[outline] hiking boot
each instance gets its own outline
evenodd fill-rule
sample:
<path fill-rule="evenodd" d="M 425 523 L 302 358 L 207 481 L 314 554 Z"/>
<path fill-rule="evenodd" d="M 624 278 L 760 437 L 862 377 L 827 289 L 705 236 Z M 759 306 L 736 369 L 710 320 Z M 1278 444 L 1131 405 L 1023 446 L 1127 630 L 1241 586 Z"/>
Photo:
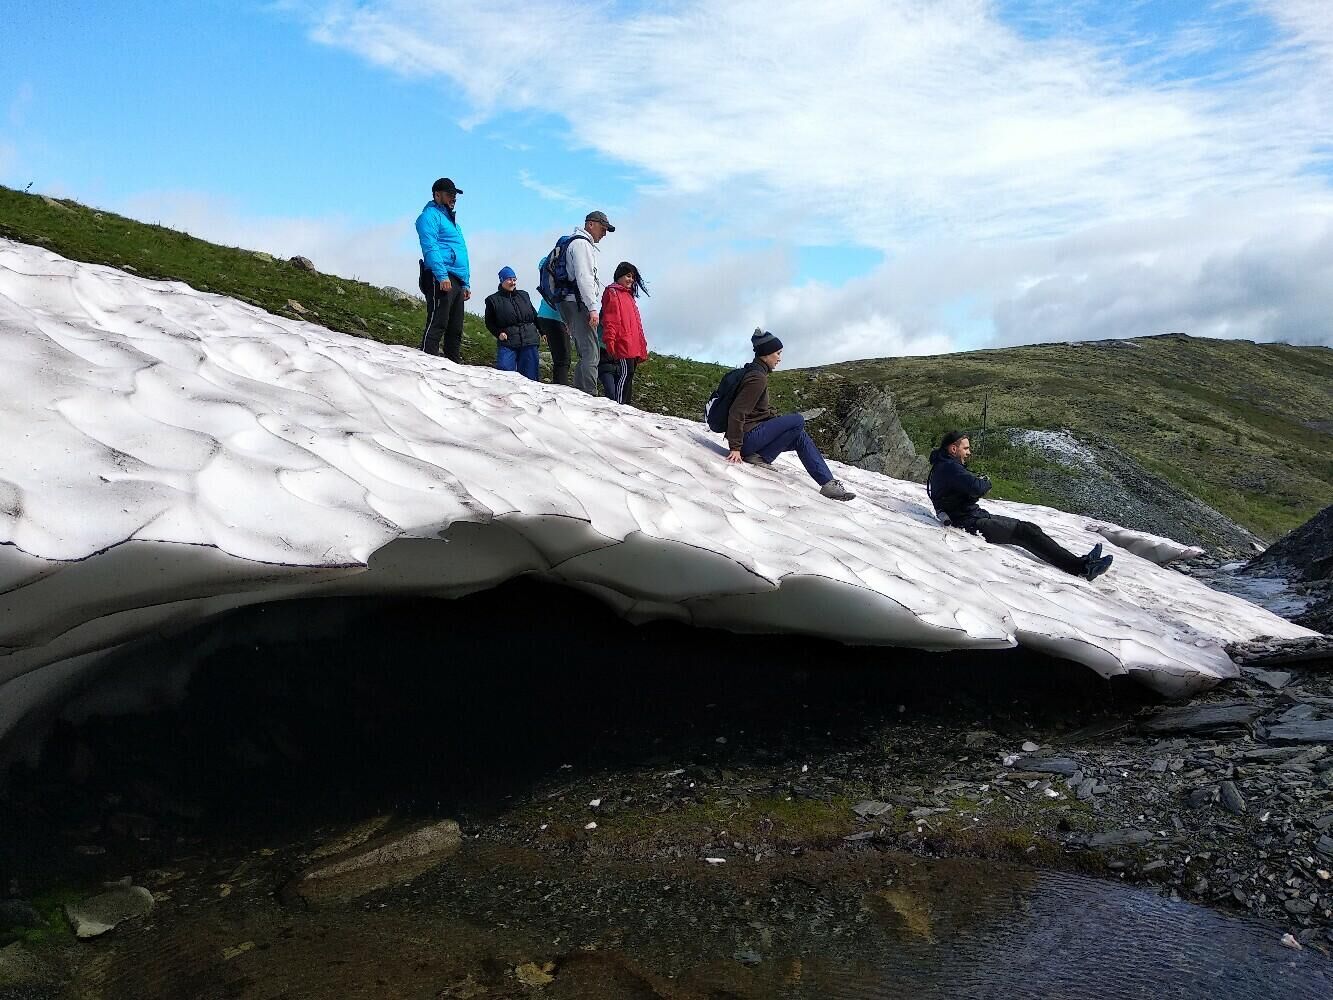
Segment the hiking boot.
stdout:
<path fill-rule="evenodd" d="M 763 459 L 761 455 L 756 452 L 743 457 L 744 462 L 761 467 L 769 467 L 770 463 Z"/>
<path fill-rule="evenodd" d="M 823 485 L 820 489 L 821 496 L 840 501 L 848 501 L 855 498 L 855 494 L 848 491 L 840 481 L 833 479 Z"/>
<path fill-rule="evenodd" d="M 1098 543 L 1083 557 L 1085 562 L 1092 563 L 1101 559 L 1102 555 L 1102 543 Z"/>
<path fill-rule="evenodd" d="M 1114 555 L 1108 555 L 1095 559 L 1091 559 L 1087 560 L 1083 574 L 1088 581 L 1091 582 L 1103 574 L 1108 571 L 1114 559 Z"/>

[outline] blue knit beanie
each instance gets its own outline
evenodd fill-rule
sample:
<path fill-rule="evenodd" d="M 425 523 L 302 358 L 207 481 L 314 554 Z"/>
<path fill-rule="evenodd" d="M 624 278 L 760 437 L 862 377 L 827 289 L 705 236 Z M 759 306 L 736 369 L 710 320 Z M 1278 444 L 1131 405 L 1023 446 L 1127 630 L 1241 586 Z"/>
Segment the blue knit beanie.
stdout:
<path fill-rule="evenodd" d="M 516 273 L 512 267 L 504 266 L 498 273 L 499 280 L 502 282 L 508 280 L 517 278 Z"/>
<path fill-rule="evenodd" d="M 772 354 L 783 349 L 783 345 L 780 339 L 770 332 L 756 328 L 751 338 L 753 350 L 756 357 Z"/>

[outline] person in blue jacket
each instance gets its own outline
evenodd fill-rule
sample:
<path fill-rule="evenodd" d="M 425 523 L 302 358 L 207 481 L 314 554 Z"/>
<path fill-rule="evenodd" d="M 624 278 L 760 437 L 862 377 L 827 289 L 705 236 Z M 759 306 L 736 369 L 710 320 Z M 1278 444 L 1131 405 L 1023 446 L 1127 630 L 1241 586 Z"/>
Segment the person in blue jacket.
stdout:
<path fill-rule="evenodd" d="M 436 180 L 432 186 L 432 201 L 425 205 L 415 223 L 422 251 L 419 275 L 419 287 L 427 304 L 427 319 L 420 350 L 433 355 L 441 354 L 455 363 L 461 363 L 464 304 L 471 296 L 467 246 L 456 218 L 456 199 L 463 192 L 447 177 Z"/>
<path fill-rule="evenodd" d="M 989 478 L 975 475 L 965 467 L 971 455 L 969 438 L 964 432 L 953 430 L 943 435 L 939 445 L 929 456 L 931 468 L 925 487 L 941 523 L 978 534 L 993 544 L 1014 545 L 1025 549 L 1043 561 L 1070 574 L 1092 581 L 1110 569 L 1114 556 L 1101 554 L 1102 544 L 1097 544 L 1081 558 L 1065 549 L 1052 539 L 1036 523 L 1000 515 L 992 515 L 976 502 L 992 488 Z"/>

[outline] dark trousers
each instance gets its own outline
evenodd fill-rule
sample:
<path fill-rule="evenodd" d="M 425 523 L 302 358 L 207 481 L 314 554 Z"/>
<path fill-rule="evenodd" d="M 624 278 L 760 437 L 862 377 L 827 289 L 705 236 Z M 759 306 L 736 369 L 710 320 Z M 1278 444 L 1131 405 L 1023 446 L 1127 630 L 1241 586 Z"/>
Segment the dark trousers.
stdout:
<path fill-rule="evenodd" d="M 1043 561 L 1068 573 L 1078 575 L 1085 571 L 1084 559 L 1069 552 L 1052 539 L 1036 523 L 1005 516 L 992 515 L 975 519 L 966 528 L 980 535 L 990 543 L 1000 545 L 1015 545 L 1028 551 Z"/>
<path fill-rule="evenodd" d="M 451 289 L 448 293 L 441 291 L 432 271 L 423 264 L 420 268 L 419 287 L 426 301 L 427 318 L 420 350 L 432 355 L 441 355 L 456 363 L 461 363 L 461 350 L 464 310 L 464 288 L 457 278 L 451 276 Z"/>
<path fill-rule="evenodd" d="M 632 396 L 634 372 L 638 362 L 634 359 L 614 359 L 604 354 L 598 366 L 598 374 L 605 396 L 628 406 L 632 401 Z"/>
<path fill-rule="evenodd" d="M 546 338 L 552 361 L 552 384 L 569 385 L 570 353 L 569 335 L 564 323 L 553 319 L 538 317 L 536 323 L 541 334 Z"/>
<path fill-rule="evenodd" d="M 745 434 L 741 449 L 742 457 L 757 453 L 767 462 L 772 463 L 783 451 L 795 451 L 808 473 L 817 484 L 822 486 L 831 481 L 833 477 L 817 447 L 804 428 L 804 419 L 800 413 L 791 413 L 766 421 Z"/>

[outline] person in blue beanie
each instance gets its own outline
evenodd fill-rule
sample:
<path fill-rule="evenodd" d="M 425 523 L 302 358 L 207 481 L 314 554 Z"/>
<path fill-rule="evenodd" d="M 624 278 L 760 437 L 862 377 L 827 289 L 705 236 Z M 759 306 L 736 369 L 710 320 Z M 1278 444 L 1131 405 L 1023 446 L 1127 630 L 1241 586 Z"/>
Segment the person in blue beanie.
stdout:
<path fill-rule="evenodd" d="M 1043 561 L 1065 572 L 1092 581 L 1110 569 L 1114 556 L 1103 554 L 1100 542 L 1085 555 L 1077 556 L 1062 547 L 1033 522 L 992 514 L 978 505 L 977 501 L 992 489 L 990 478 L 975 475 L 966 468 L 971 455 L 969 438 L 963 431 L 953 430 L 944 434 L 937 448 L 929 454 L 931 468 L 926 485 L 927 493 L 942 524 L 962 529 L 982 537 L 992 544 L 1019 546 Z"/>
<path fill-rule="evenodd" d="M 464 304 L 471 296 L 467 246 L 456 218 L 456 199 L 463 191 L 448 177 L 436 180 L 432 187 L 432 200 L 425 205 L 415 224 L 422 252 L 419 270 L 419 287 L 426 301 L 427 317 L 420 350 L 432 355 L 441 355 L 456 363 L 461 363 Z"/>
<path fill-rule="evenodd" d="M 496 368 L 506 371 L 517 371 L 530 380 L 538 380 L 540 334 L 536 323 L 537 315 L 527 291 L 518 289 L 516 272 L 506 265 L 498 273 L 499 284 L 497 290 L 485 300 L 484 324 L 497 340 Z"/>

